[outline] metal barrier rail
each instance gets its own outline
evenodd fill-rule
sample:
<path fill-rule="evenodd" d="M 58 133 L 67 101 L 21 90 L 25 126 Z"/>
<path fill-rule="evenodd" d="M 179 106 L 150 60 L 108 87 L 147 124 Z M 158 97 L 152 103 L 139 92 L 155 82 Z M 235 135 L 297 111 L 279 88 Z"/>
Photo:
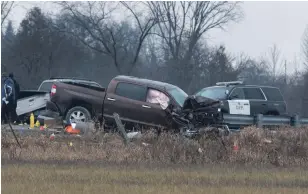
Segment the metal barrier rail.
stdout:
<path fill-rule="evenodd" d="M 239 115 L 223 114 L 224 123 L 231 126 L 232 127 L 238 128 L 242 126 L 250 126 L 254 125 L 258 127 L 267 126 L 282 126 L 287 125 L 295 127 L 299 127 L 303 126 L 308 125 L 308 118 L 301 118 L 297 115 L 291 116 L 275 116 L 258 114 L 254 116 L 243 115 Z"/>

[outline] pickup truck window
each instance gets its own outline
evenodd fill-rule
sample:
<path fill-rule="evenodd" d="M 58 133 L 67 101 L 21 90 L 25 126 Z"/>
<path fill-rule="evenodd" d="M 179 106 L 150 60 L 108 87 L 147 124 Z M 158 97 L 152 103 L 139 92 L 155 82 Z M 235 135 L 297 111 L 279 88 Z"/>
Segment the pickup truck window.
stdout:
<path fill-rule="evenodd" d="M 245 99 L 256 100 L 265 100 L 264 96 L 260 89 L 261 88 L 244 88 L 245 98 Z"/>
<path fill-rule="evenodd" d="M 143 86 L 138 85 L 129 83 L 120 83 L 122 82 L 118 83 L 115 92 L 115 94 L 120 96 L 135 100 L 140 101 L 144 101 L 146 100 L 147 88 Z"/>
<path fill-rule="evenodd" d="M 170 100 L 169 97 L 162 92 L 154 89 L 149 89 L 148 92 L 146 102 L 154 104 L 158 104 L 165 108 L 167 108 L 168 105 Z"/>

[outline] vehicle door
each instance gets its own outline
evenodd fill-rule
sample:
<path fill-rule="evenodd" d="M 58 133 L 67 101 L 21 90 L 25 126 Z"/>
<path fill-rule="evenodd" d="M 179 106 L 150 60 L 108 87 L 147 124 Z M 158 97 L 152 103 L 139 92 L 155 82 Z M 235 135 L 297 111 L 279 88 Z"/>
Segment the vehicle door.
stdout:
<path fill-rule="evenodd" d="M 263 114 L 266 112 L 267 108 L 267 104 L 266 99 L 263 93 L 259 87 L 245 87 L 243 88 L 244 92 L 246 101 L 247 100 L 249 100 L 250 106 L 250 113 L 251 115 L 258 114 Z"/>
<path fill-rule="evenodd" d="M 267 112 L 265 113 L 280 114 L 286 114 L 286 104 L 282 95 L 279 89 L 278 88 L 270 87 L 262 87 L 261 89 L 265 95 L 266 96 Z"/>
<path fill-rule="evenodd" d="M 245 99 L 243 88 L 239 87 L 237 87 L 233 89 L 230 94 L 228 100 L 229 114 L 250 115 L 250 104 L 249 100 Z"/>
<path fill-rule="evenodd" d="M 145 109 L 143 106 L 145 102 L 146 98 L 147 91 L 147 87 L 133 83 L 119 82 L 116 87 L 114 92 L 110 93 L 107 92 L 107 93 L 104 104 L 104 116 L 108 117 L 112 117 L 113 113 L 118 113 L 121 119 L 125 120 L 123 121 L 128 121 L 133 122 L 141 120 L 142 114 L 142 113 Z"/>
<path fill-rule="evenodd" d="M 147 97 L 143 107 L 144 108 L 143 113 L 144 118 L 143 119 L 145 122 L 150 123 L 157 126 L 167 126 L 167 117 L 165 109 L 166 109 L 170 101 L 170 98 L 162 91 L 156 89 L 150 88 L 148 88 L 147 93 Z"/>

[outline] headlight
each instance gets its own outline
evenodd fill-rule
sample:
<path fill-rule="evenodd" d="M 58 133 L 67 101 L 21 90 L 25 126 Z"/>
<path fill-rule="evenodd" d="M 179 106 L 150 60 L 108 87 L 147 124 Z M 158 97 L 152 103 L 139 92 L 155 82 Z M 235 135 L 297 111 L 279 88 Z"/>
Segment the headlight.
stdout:
<path fill-rule="evenodd" d="M 218 108 L 218 112 L 221 112 L 221 108 Z"/>

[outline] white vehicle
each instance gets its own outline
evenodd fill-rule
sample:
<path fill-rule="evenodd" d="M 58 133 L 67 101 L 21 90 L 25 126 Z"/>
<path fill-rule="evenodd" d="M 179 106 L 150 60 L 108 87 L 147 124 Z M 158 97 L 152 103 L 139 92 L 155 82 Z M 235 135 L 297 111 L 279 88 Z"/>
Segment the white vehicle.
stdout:
<path fill-rule="evenodd" d="M 43 109 L 46 107 L 46 103 L 50 98 L 49 92 L 32 90 L 21 90 L 20 93 L 18 101 L 17 100 L 17 105 L 16 112 L 18 116 L 33 112 L 38 110 Z"/>

